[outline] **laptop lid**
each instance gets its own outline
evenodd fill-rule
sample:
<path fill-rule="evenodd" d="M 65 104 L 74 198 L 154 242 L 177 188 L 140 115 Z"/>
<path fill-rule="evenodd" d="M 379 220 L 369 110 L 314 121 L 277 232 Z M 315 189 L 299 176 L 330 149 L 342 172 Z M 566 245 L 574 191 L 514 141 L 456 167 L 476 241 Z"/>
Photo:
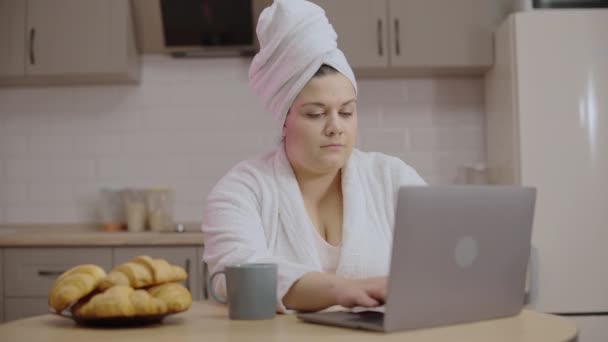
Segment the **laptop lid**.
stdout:
<path fill-rule="evenodd" d="M 399 190 L 398 197 L 384 327 L 385 331 L 392 331 L 474 321 L 516 315 L 523 306 L 526 271 L 530 250 L 532 225 L 536 193 L 536 189 L 516 186 L 406 186 Z"/>

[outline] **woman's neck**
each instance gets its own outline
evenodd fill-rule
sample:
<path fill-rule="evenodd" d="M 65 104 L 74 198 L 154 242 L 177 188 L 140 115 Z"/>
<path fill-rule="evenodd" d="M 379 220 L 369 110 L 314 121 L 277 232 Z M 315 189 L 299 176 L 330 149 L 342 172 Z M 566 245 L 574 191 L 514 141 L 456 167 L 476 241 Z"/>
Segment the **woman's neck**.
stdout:
<path fill-rule="evenodd" d="M 296 170 L 294 167 L 294 173 L 303 197 L 306 202 L 311 202 L 318 203 L 322 201 L 332 194 L 340 194 L 342 189 L 341 184 L 341 169 L 325 174 L 316 174 L 304 171 L 305 170 Z"/>

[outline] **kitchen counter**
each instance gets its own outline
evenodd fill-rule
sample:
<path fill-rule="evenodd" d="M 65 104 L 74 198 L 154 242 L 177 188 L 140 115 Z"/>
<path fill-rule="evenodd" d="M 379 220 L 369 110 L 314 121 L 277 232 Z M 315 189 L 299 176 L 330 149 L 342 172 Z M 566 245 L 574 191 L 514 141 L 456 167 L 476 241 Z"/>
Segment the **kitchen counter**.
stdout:
<path fill-rule="evenodd" d="M 346 341 L 350 342 L 379 340 L 386 341 L 416 342 L 434 341 L 473 342 L 477 341 L 516 342 L 556 342 L 575 341 L 577 333 L 576 326 L 571 322 L 559 317 L 527 310 L 523 310 L 519 315 L 502 319 L 386 334 L 318 325 L 301 322 L 293 315 L 279 315 L 272 320 L 250 321 L 232 321 L 227 318 L 227 308 L 210 302 L 194 302 L 192 309 L 184 313 L 168 317 L 162 324 L 127 329 L 91 328 L 77 326 L 69 319 L 49 314 L 10 322 L 0 325 L 0 334 L 3 342 L 22 341 L 36 342 L 41 341 L 56 342 L 73 341 L 101 342 L 142 341 L 150 342 L 161 341 L 248 341 L 252 342 L 261 341 Z"/>
<path fill-rule="evenodd" d="M 203 242 L 202 233 L 196 230 L 196 225 L 188 225 L 186 232 L 181 233 L 173 232 L 162 233 L 154 232 L 103 232 L 94 226 L 42 225 L 34 226 L 0 226 L 0 247 L 72 247 L 97 246 L 201 246 Z"/>

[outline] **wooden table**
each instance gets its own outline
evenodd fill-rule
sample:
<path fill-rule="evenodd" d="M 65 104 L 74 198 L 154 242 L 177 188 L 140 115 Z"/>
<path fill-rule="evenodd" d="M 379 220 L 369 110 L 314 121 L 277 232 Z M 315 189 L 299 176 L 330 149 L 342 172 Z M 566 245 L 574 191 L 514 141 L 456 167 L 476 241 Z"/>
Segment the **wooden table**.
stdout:
<path fill-rule="evenodd" d="M 162 324 L 135 328 L 88 328 L 75 325 L 71 320 L 50 314 L 10 322 L 0 325 L 0 338 L 1 342 L 24 341 L 35 342 L 40 341 L 61 342 L 70 341 L 93 342 L 117 342 L 124 341 L 167 342 L 194 341 L 198 342 L 215 341 L 315 341 L 397 341 L 403 342 L 414 341 L 443 341 L 462 342 L 489 341 L 506 342 L 529 341 L 540 342 L 575 341 L 577 331 L 574 324 L 560 317 L 525 310 L 518 316 L 496 320 L 387 334 L 310 324 L 299 321 L 294 315 L 279 315 L 272 320 L 256 321 L 232 321 L 227 318 L 227 307 L 207 302 L 195 302 L 192 308 L 184 313 L 167 317 Z"/>

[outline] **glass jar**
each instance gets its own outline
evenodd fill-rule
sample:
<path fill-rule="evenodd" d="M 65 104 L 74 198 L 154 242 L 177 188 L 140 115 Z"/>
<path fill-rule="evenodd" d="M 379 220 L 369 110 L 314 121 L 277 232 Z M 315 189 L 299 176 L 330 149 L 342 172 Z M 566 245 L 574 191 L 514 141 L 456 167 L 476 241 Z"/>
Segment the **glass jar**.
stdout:
<path fill-rule="evenodd" d="M 465 184 L 488 184 L 487 173 L 487 167 L 485 163 L 481 162 L 470 164 L 465 166 Z"/>
<path fill-rule="evenodd" d="M 141 232 L 145 230 L 146 226 L 147 211 L 146 208 L 146 191 L 139 189 L 129 188 L 124 191 L 124 199 L 127 222 L 127 230 L 131 232 Z"/>
<path fill-rule="evenodd" d="M 160 232 L 166 232 L 173 231 L 174 221 L 173 215 L 175 198 L 174 192 L 172 189 L 162 188 L 156 188 L 146 190 L 146 201 L 149 227 L 151 231 Z"/>
<path fill-rule="evenodd" d="M 122 190 L 110 188 L 101 188 L 100 199 L 98 209 L 99 214 L 102 224 L 102 230 L 111 232 L 124 230 L 125 226 L 125 213 L 122 195 Z"/>

